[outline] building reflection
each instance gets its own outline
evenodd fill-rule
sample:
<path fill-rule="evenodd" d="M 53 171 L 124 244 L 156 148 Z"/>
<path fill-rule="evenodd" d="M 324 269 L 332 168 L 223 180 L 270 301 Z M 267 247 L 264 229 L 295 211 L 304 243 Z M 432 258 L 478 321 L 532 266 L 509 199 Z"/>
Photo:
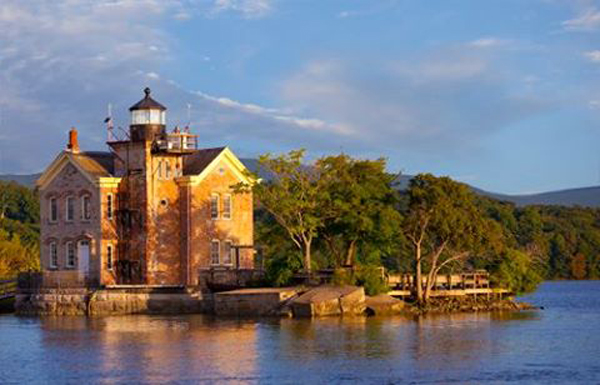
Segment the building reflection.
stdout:
<path fill-rule="evenodd" d="M 81 357 L 82 362 L 88 361 L 93 366 L 93 370 L 101 372 L 98 377 L 104 383 L 140 382 L 154 384 L 159 384 L 176 381 L 197 381 L 226 380 L 233 383 L 245 381 L 254 376 L 257 356 L 256 347 L 257 324 L 253 322 L 234 320 L 219 320 L 218 324 L 209 318 L 201 316 L 166 317 L 154 316 L 120 316 L 93 319 L 79 318 L 48 318 L 43 320 L 43 327 L 48 330 L 61 331 L 63 338 L 52 338 L 53 333 L 46 333 L 45 344 L 59 344 L 69 350 L 88 357 Z M 86 345 L 87 349 L 82 349 L 82 345 Z"/>

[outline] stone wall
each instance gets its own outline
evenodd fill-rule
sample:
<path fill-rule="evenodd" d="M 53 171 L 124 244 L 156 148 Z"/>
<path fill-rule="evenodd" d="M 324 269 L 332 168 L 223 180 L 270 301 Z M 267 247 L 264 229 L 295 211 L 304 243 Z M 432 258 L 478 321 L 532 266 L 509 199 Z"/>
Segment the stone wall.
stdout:
<path fill-rule="evenodd" d="M 19 293 L 16 298 L 15 307 L 17 315 L 81 315 L 96 316 L 134 314 L 177 314 L 200 313 L 212 313 L 213 309 L 212 295 L 202 294 L 198 292 L 164 293 L 144 292 L 134 292 L 123 290 L 105 290 L 91 291 L 84 289 L 44 289 L 31 293 Z"/>

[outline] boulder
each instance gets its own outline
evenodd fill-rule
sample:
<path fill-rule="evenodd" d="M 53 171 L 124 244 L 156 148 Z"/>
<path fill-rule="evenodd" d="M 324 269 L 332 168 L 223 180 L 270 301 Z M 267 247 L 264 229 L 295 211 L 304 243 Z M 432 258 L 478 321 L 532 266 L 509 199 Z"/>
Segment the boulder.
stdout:
<path fill-rule="evenodd" d="M 295 317 L 313 317 L 339 315 L 362 315 L 365 311 L 365 295 L 363 287 L 347 286 L 319 286 L 308 291 L 301 295 L 292 302 L 292 310 Z"/>
<path fill-rule="evenodd" d="M 367 313 L 370 315 L 390 315 L 402 313 L 408 311 L 405 307 L 405 303 L 402 301 L 386 294 L 382 294 L 374 296 L 366 296 L 366 303 Z"/>

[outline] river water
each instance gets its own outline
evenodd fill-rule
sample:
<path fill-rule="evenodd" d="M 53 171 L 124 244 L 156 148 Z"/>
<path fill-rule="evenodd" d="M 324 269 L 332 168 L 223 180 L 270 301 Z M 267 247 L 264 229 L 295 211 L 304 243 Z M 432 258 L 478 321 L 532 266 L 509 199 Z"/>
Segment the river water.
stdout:
<path fill-rule="evenodd" d="M 286 319 L 226 320 L 203 316 L 125 316 L 89 319 L 83 317 L 61 318 L 22 318 L 11 315 L 0 316 L 0 384 L 39 383 L 107 384 L 120 383 L 184 384 L 209 383 L 323 384 L 348 383 L 402 384 L 557 383 L 600 383 L 600 281 L 545 282 L 537 292 L 522 299 L 545 308 L 534 312 L 458 314 L 407 319 L 398 317 L 378 318 L 300 320 Z"/>

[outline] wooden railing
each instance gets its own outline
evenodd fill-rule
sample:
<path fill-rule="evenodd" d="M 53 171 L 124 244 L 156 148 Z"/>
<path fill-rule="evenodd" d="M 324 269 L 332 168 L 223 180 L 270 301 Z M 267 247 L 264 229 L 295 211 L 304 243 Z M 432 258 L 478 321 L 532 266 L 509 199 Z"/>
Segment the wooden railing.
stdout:
<path fill-rule="evenodd" d="M 432 289 L 437 290 L 473 289 L 486 288 L 490 288 L 489 272 L 483 270 L 478 270 L 471 272 L 465 272 L 458 274 L 439 274 L 435 277 Z M 415 286 L 415 277 L 411 274 L 387 274 L 387 281 L 390 288 L 398 290 L 412 290 Z M 426 285 L 427 279 L 426 275 L 422 277 L 422 285 Z"/>

